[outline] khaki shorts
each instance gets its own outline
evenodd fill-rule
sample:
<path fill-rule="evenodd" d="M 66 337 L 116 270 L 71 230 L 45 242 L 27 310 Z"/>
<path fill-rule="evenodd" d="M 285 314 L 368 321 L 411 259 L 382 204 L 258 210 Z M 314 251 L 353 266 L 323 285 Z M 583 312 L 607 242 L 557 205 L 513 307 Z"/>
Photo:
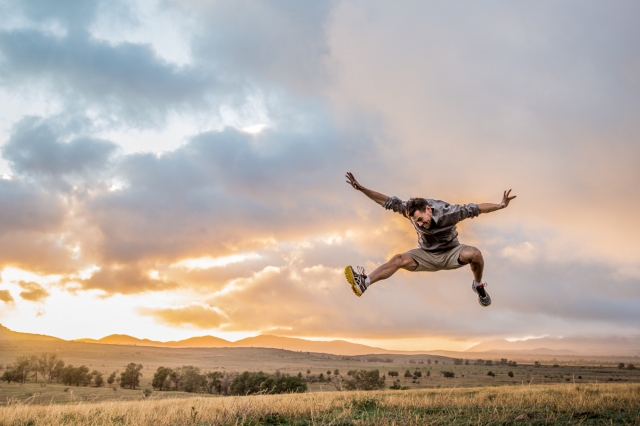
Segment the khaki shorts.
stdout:
<path fill-rule="evenodd" d="M 437 252 L 428 252 L 420 248 L 414 249 L 407 252 L 418 264 L 418 267 L 413 272 L 424 271 L 428 271 L 451 270 L 461 268 L 467 264 L 460 264 L 458 261 L 459 256 L 462 249 L 469 246 L 461 244 L 447 251 Z"/>

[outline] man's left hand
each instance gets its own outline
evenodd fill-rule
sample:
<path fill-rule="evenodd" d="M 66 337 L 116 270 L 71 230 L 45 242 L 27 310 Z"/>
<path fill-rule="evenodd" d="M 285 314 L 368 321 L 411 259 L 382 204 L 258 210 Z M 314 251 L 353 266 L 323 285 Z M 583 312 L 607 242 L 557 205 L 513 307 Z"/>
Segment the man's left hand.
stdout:
<path fill-rule="evenodd" d="M 516 198 L 517 197 L 516 195 L 512 196 L 510 196 L 511 190 L 510 188 L 508 191 L 504 191 L 502 202 L 500 204 L 500 208 L 505 208 L 509 205 L 510 201 Z"/>

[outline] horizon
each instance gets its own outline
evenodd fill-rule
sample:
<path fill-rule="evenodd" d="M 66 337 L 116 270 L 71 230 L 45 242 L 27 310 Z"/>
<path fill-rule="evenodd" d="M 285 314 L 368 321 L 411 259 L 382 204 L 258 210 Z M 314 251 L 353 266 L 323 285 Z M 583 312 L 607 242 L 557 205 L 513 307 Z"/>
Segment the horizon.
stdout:
<path fill-rule="evenodd" d="M 630 1 L 583 4 L 574 0 L 544 4 L 514 4 L 498 1 L 459 5 L 408 0 L 399 5 L 381 1 L 350 0 L 297 4 L 245 0 L 235 3 L 163 0 L 115 1 L 91 0 L 78 5 L 9 0 L 0 4 L 0 197 L 0 323 L 13 330 L 72 340 L 122 334 L 157 341 L 176 341 L 208 334 L 231 342 L 264 334 L 320 341 L 339 340 L 392 350 L 462 350 L 493 339 L 522 340 L 532 336 L 640 339 L 640 228 L 633 225 L 640 202 L 634 182 L 639 182 L 640 98 L 640 4 Z M 456 204 L 500 202 L 504 189 L 518 196 L 507 208 L 458 223 L 459 242 L 480 248 L 485 260 L 484 276 L 493 302 L 489 308 L 479 306 L 469 267 L 433 273 L 401 271 L 355 298 L 343 274 L 346 265 L 362 266 L 369 273 L 393 256 L 418 247 L 412 223 L 384 209 L 346 183 L 344 174 L 351 171 L 362 185 L 389 196 L 431 198 Z"/>

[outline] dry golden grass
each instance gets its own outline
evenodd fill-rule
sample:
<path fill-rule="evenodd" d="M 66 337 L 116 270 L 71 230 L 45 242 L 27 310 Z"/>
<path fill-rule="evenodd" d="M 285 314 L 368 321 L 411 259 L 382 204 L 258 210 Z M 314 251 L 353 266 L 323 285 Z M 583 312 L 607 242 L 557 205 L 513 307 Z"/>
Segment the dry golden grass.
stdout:
<path fill-rule="evenodd" d="M 152 397 L 143 401 L 115 401 L 92 403 L 37 405 L 21 402 L 0 408 L 0 425 L 194 425 L 254 425 L 265 424 L 312 425 L 346 425 L 503 424 L 522 423 L 546 424 L 640 424 L 640 386 L 636 384 L 617 384 L 559 385 L 553 385 L 439 389 L 399 391 L 314 393 L 285 395 L 207 398 L 198 397 L 170 400 L 156 400 Z"/>

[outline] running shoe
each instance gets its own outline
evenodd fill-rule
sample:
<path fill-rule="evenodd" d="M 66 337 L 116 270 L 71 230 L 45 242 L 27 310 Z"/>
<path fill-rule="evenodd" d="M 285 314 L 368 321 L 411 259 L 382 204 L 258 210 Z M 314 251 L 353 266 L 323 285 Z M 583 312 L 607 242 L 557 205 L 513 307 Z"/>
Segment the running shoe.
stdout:
<path fill-rule="evenodd" d="M 360 267 L 357 267 L 357 272 L 350 266 L 345 267 L 345 275 L 347 280 L 351 285 L 352 290 L 356 296 L 360 297 L 367 287 L 365 283 L 365 280 L 367 277 L 364 272 L 364 268 Z"/>
<path fill-rule="evenodd" d="M 478 294 L 478 300 L 481 306 L 486 307 L 491 304 L 491 299 L 487 292 L 485 288 L 489 284 L 485 283 L 481 283 L 479 284 L 474 281 L 472 283 L 472 288 L 475 293 Z"/>

